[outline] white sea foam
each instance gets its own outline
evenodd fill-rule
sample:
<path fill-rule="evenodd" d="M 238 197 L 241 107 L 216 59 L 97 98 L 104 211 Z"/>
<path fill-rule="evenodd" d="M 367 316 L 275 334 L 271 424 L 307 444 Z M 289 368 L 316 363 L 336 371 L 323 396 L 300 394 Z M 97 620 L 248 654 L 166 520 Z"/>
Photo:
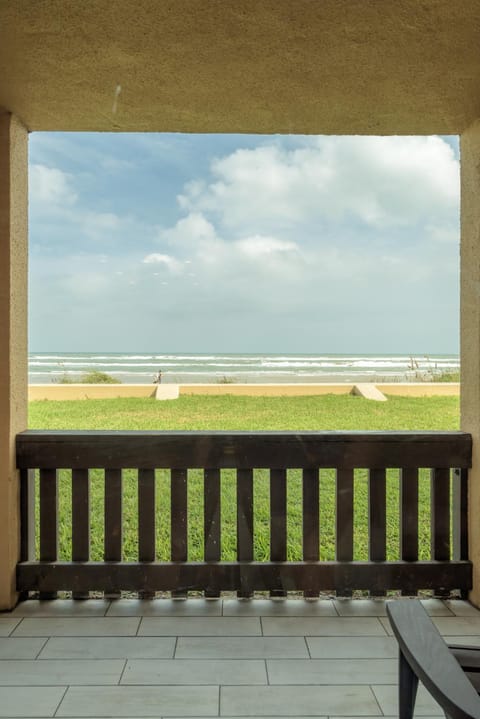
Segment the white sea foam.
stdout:
<path fill-rule="evenodd" d="M 459 361 L 456 355 L 413 356 L 380 354 L 371 356 L 364 354 L 351 355 L 306 354 L 272 354 L 182 353 L 127 352 L 121 353 L 63 353 L 57 352 L 31 354 L 29 360 L 29 377 L 31 382 L 46 381 L 59 381 L 63 375 L 77 378 L 87 371 L 98 370 L 111 374 L 126 382 L 150 383 L 160 368 L 165 382 L 218 382 L 225 378 L 237 382 L 296 382 L 349 381 L 365 379 L 390 379 L 401 380 L 432 379 L 441 371 L 459 370 Z"/>

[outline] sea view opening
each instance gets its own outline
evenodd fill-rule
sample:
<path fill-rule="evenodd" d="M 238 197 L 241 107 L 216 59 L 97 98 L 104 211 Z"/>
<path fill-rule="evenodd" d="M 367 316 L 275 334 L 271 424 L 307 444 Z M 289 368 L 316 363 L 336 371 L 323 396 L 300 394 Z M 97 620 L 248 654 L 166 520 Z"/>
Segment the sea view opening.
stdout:
<path fill-rule="evenodd" d="M 57 134 L 31 137 L 31 326 L 30 381 L 65 384 L 101 381 L 140 384 L 300 385 L 312 383 L 411 382 L 429 384 L 458 378 L 458 144 L 455 138 L 424 137 L 176 136 Z M 275 409 L 281 419 L 249 419 L 248 406 L 233 406 L 233 415 L 245 414 L 241 432 L 229 422 L 225 403 L 209 420 L 207 396 L 201 397 L 204 432 L 178 418 L 191 415 L 193 396 L 168 420 L 168 405 L 152 397 L 141 400 L 105 400 L 98 417 L 84 404 L 80 426 L 54 408 L 55 419 L 41 401 L 30 406 L 35 429 L 18 436 L 18 464 L 22 475 L 23 537 L 18 589 L 48 598 L 63 590 L 78 598 L 97 592 L 138 591 L 142 597 L 169 590 L 179 597 L 198 590 L 211 597 L 230 590 L 244 597 L 261 590 L 281 597 L 294 590 L 310 597 L 329 590 L 345 597 L 360 589 L 376 595 L 391 591 L 465 594 L 471 582 L 466 523 L 467 471 L 471 461 L 471 440 L 453 424 L 423 423 L 412 404 L 407 420 L 397 413 L 380 421 L 377 433 L 346 419 L 359 397 L 347 397 L 343 415 L 335 409 L 326 423 L 315 421 L 321 406 L 310 406 L 301 426 L 294 403 Z M 443 398 L 455 415 L 456 398 Z"/>
<path fill-rule="evenodd" d="M 425 635 L 448 654 L 448 644 L 480 646 L 480 296 L 480 122 L 480 6 L 475 0 L 391 3 L 290 0 L 83 2 L 0 2 L 0 572 L 0 717 L 222 717 L 394 717 L 405 708 L 404 677 L 398 675 L 398 646 L 387 615 L 424 616 L 412 643 L 422 669 L 431 664 Z M 453 684 L 468 717 L 479 712 L 464 688 L 442 660 L 434 697 Z M 442 709 L 420 685 L 414 714 L 439 718 Z M 407 692 L 412 700 L 416 681 L 407 670 Z"/>

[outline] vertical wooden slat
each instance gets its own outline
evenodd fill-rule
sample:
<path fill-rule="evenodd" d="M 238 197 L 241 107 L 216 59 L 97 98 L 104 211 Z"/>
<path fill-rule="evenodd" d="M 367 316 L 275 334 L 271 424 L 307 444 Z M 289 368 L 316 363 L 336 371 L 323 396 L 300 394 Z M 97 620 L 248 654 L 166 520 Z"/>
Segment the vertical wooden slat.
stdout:
<path fill-rule="evenodd" d="M 459 546 L 459 560 L 468 560 L 469 556 L 468 533 L 468 469 L 464 468 L 459 470 L 460 488 L 460 507 L 459 511 L 460 515 L 459 524 L 460 529 Z M 468 598 L 468 590 L 462 590 L 461 595 L 462 599 L 467 600 Z"/>
<path fill-rule="evenodd" d="M 453 541 L 452 552 L 452 558 L 457 561 L 468 559 L 468 516 L 467 512 L 468 490 L 468 469 L 454 469 L 452 473 L 453 477 L 452 494 L 452 537 Z"/>
<path fill-rule="evenodd" d="M 206 562 L 216 562 L 220 561 L 221 555 L 221 488 L 220 469 L 208 468 L 204 470 L 204 558 Z M 220 592 L 214 588 L 208 587 L 205 590 L 205 596 L 209 598 L 220 597 Z"/>
<path fill-rule="evenodd" d="M 35 560 L 36 553 L 35 548 L 35 469 L 24 469 L 20 471 L 20 501 L 21 507 L 20 511 L 21 523 L 21 561 L 31 561 Z"/>
<path fill-rule="evenodd" d="M 237 472 L 237 561 L 253 561 L 253 469 L 239 469 Z M 241 590 L 237 592 L 238 596 L 245 598 L 251 596 L 254 589 L 248 586 L 244 586 Z"/>
<path fill-rule="evenodd" d="M 74 469 L 72 472 L 72 561 L 84 562 L 89 560 L 90 554 L 90 481 L 88 469 Z M 89 592 L 72 592 L 73 599 L 85 599 L 89 597 Z"/>
<path fill-rule="evenodd" d="M 204 469 L 204 553 L 205 561 L 220 562 L 221 552 L 221 525 L 220 521 L 221 515 L 221 495 L 220 470 L 216 469 Z"/>
<path fill-rule="evenodd" d="M 314 468 L 304 468 L 302 471 L 302 548 L 304 561 L 319 561 L 319 470 Z M 312 597 L 318 596 L 318 592 L 307 589 L 304 590 L 304 597 Z"/>
<path fill-rule="evenodd" d="M 286 561 L 287 555 L 287 473 L 285 469 L 270 469 L 270 555 L 271 561 L 277 561 L 281 562 Z M 270 592 L 271 597 L 279 597 L 286 596 L 287 592 L 283 589 L 275 589 Z"/>
<path fill-rule="evenodd" d="M 188 470 L 182 469 L 171 469 L 171 559 L 175 562 L 186 562 L 188 558 L 188 493 L 187 474 Z M 188 594 L 185 588 L 180 587 L 172 592 L 172 597 L 184 597 Z"/>
<path fill-rule="evenodd" d="M 105 469 L 105 526 L 104 553 L 106 561 L 121 561 L 122 557 L 122 470 L 118 469 Z"/>
<path fill-rule="evenodd" d="M 155 469 L 138 469 L 138 550 L 140 562 L 151 562 L 155 561 Z M 145 599 L 149 599 L 155 596 L 155 592 L 153 588 L 144 587 L 146 588 L 139 588 L 139 597 Z"/>
<path fill-rule="evenodd" d="M 187 561 L 188 555 L 187 509 L 187 470 L 181 469 L 171 469 L 171 555 L 172 561 L 183 562 Z"/>
<path fill-rule="evenodd" d="M 144 562 L 148 562 L 155 561 L 155 469 L 138 469 L 138 541 L 139 561 Z"/>
<path fill-rule="evenodd" d="M 303 469 L 302 478 L 303 540 L 303 559 L 306 561 L 319 561 L 319 476 L 318 469 Z"/>
<path fill-rule="evenodd" d="M 419 537 L 418 528 L 418 469 L 412 468 L 404 468 L 400 470 L 400 495 L 399 499 L 400 517 L 400 556 L 403 561 L 418 561 L 418 541 Z M 410 594 L 413 592 L 406 592 L 402 590 L 402 594 Z"/>
<path fill-rule="evenodd" d="M 354 516 L 354 475 L 352 469 L 337 469 L 336 474 L 336 561 L 353 561 L 353 538 Z M 347 597 L 352 595 L 352 590 L 348 587 L 337 587 L 337 595 Z"/>
<path fill-rule="evenodd" d="M 90 494 L 89 469 L 76 469 L 72 471 L 72 561 L 88 561 L 90 554 Z"/>
<path fill-rule="evenodd" d="M 400 499 L 399 503 L 400 509 L 400 555 L 402 560 L 407 561 L 418 561 L 418 469 L 412 468 L 400 469 Z"/>
<path fill-rule="evenodd" d="M 40 469 L 40 561 L 45 561 L 49 562 L 56 561 L 58 557 L 58 471 L 55 469 Z M 57 596 L 57 592 L 42 592 L 39 599 L 52 599 Z"/>
<path fill-rule="evenodd" d="M 122 557 L 123 532 L 122 521 L 122 469 L 105 469 L 105 491 L 104 514 L 105 531 L 104 542 L 104 551 L 105 561 L 121 561 Z M 115 598 L 120 596 L 120 591 L 111 591 L 107 596 L 111 598 Z"/>
<path fill-rule="evenodd" d="M 450 560 L 450 470 L 447 468 L 435 468 L 431 470 L 431 554 L 433 560 Z M 444 596 L 449 593 L 441 587 L 437 587 L 434 591 L 437 596 Z"/>
<path fill-rule="evenodd" d="M 450 559 L 450 470 L 445 468 L 436 468 L 431 470 L 431 516 L 432 530 L 431 534 L 432 544 L 432 559 L 437 560 L 446 560 Z"/>
<path fill-rule="evenodd" d="M 354 485 L 353 480 L 353 470 L 349 469 L 338 469 L 336 473 L 336 557 L 337 561 L 353 561 L 353 522 L 354 518 L 353 509 L 353 489 Z"/>
<path fill-rule="evenodd" d="M 468 469 L 464 468 L 460 470 L 460 520 L 460 560 L 468 560 L 469 556 L 468 533 Z"/>
<path fill-rule="evenodd" d="M 369 469 L 369 557 L 370 561 L 385 561 L 386 557 L 386 474 L 385 469 Z M 384 594 L 384 591 L 371 592 L 371 596 L 380 596 Z"/>
<path fill-rule="evenodd" d="M 437 560 L 448 560 L 450 557 L 450 470 L 446 468 L 436 468 L 431 470 L 431 543 L 432 559 Z"/>

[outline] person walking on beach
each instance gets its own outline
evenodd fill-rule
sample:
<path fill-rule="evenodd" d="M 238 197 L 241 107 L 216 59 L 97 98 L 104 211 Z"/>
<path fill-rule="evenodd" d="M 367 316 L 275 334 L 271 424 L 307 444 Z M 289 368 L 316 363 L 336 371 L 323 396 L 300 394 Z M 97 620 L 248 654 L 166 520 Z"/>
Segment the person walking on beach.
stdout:
<path fill-rule="evenodd" d="M 157 374 L 154 377 L 154 381 L 153 379 L 154 384 L 160 384 L 162 380 L 162 373 L 161 369 L 159 369 Z"/>

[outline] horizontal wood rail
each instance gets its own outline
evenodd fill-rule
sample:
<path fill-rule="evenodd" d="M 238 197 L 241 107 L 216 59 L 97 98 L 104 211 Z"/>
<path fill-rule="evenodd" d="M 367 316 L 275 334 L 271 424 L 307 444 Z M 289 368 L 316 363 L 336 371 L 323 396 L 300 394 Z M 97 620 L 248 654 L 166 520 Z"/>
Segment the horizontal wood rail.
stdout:
<path fill-rule="evenodd" d="M 458 432 L 155 432 L 27 431 L 17 436 L 17 463 L 21 474 L 22 554 L 16 575 L 20 593 L 37 592 L 44 598 L 56 596 L 57 591 L 71 591 L 74 597 L 85 597 L 92 591 L 116 595 L 121 591 L 136 591 L 150 597 L 157 591 L 171 591 L 175 597 L 194 591 L 217 597 L 222 591 L 236 591 L 241 596 L 251 596 L 254 591 L 269 591 L 272 596 L 285 596 L 290 590 L 314 597 L 324 590 L 347 596 L 359 588 L 377 596 L 396 589 L 408 595 L 427 589 L 443 595 L 455 590 L 466 592 L 471 586 L 472 569 L 468 557 L 467 516 L 467 474 L 471 461 L 471 436 Z"/>

